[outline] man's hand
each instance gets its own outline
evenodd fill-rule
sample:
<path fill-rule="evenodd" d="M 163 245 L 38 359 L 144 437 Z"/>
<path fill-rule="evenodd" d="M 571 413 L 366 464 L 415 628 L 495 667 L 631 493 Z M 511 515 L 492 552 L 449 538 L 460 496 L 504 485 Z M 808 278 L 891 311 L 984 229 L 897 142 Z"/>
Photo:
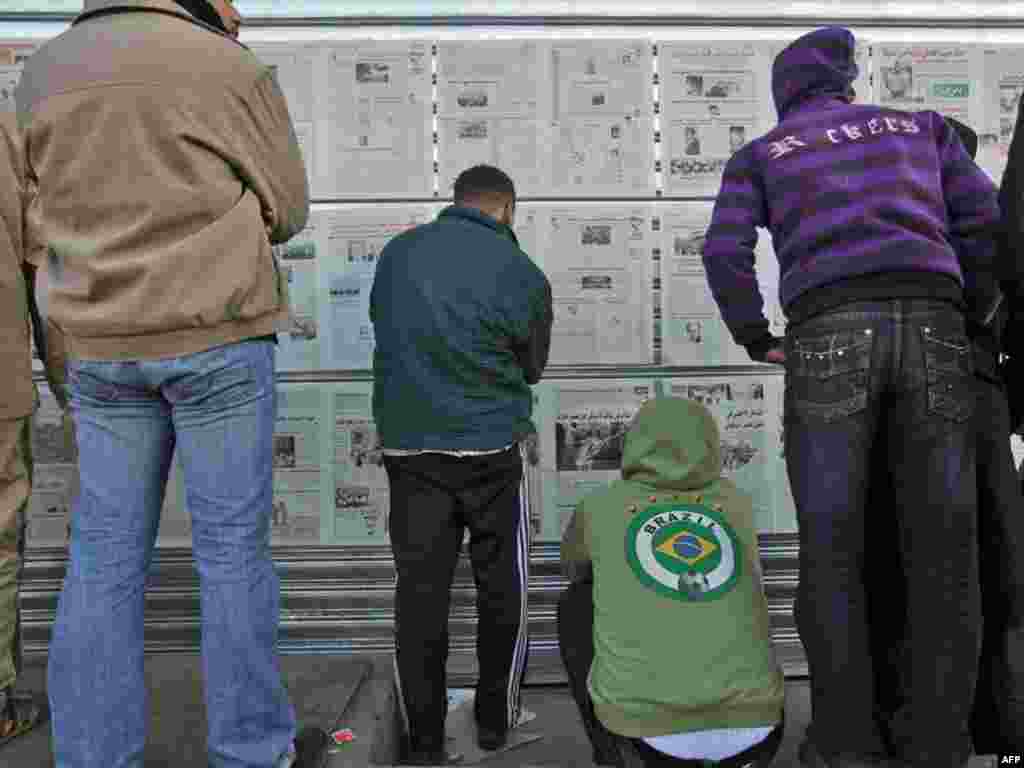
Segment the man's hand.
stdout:
<path fill-rule="evenodd" d="M 786 361 L 786 356 L 782 346 L 770 349 L 766 354 L 765 358 L 766 362 L 780 365 L 784 365 Z"/>

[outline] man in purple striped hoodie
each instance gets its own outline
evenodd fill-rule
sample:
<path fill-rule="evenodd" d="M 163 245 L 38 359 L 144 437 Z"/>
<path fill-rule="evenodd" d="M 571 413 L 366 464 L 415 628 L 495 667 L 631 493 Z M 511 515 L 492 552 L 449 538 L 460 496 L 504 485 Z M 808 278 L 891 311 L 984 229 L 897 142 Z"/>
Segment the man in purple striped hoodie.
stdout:
<path fill-rule="evenodd" d="M 904 676 L 907 701 L 891 724 L 902 762 L 923 768 L 960 768 L 970 753 L 968 722 L 976 676 L 980 621 L 977 566 L 975 443 L 971 425 L 975 396 L 965 313 L 982 313 L 995 296 L 993 227 L 1000 216 L 994 191 L 945 120 L 935 112 L 912 113 L 853 103 L 856 70 L 853 34 L 842 28 L 823 28 L 804 36 L 780 53 L 773 65 L 773 93 L 780 118 L 778 127 L 739 150 L 727 165 L 703 252 L 708 281 L 727 326 L 754 359 L 786 365 L 785 443 L 788 474 L 797 508 L 801 548 L 796 620 L 811 672 L 813 720 L 800 753 L 804 765 L 825 768 L 886 765 L 885 748 L 873 712 L 873 680 L 866 611 L 865 574 L 876 537 L 899 537 L 908 603 Z M 769 229 L 780 266 L 780 297 L 789 322 L 785 339 L 772 337 L 753 269 L 758 226 Z M 866 508 L 872 451 L 886 444 L 896 485 L 893 501 L 877 511 Z"/>

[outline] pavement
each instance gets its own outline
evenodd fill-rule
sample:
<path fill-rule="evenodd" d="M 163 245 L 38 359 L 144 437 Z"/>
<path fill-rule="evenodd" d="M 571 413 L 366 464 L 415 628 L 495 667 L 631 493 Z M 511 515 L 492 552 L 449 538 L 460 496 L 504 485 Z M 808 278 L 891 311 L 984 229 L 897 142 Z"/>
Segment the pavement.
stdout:
<path fill-rule="evenodd" d="M 282 670 L 301 724 L 318 725 L 330 731 L 350 730 L 352 739 L 334 748 L 327 768 L 395 766 L 399 729 L 391 676 L 391 660 L 389 656 L 362 658 L 310 655 L 281 657 Z M 464 764 L 491 768 L 592 768 L 592 751 L 567 686 L 527 686 L 523 692 L 523 708 L 534 717 L 512 732 L 508 749 L 488 754 L 476 748 L 472 725 L 470 691 L 453 688 L 447 732 L 453 748 L 467 756 Z M 147 681 L 151 694 L 151 723 L 146 751 L 146 768 L 205 768 L 205 712 L 202 700 L 199 658 L 193 654 L 161 654 L 147 657 Z M 783 744 L 774 764 L 775 768 L 798 768 L 797 750 L 810 718 L 809 681 L 797 677 L 786 681 L 786 724 Z M 53 764 L 49 728 L 42 728 L 0 749 L 0 767 L 50 768 Z M 29 661 L 20 677 L 19 690 L 44 691 L 45 661 Z M 996 759 L 974 757 L 969 768 L 996 768 Z"/>

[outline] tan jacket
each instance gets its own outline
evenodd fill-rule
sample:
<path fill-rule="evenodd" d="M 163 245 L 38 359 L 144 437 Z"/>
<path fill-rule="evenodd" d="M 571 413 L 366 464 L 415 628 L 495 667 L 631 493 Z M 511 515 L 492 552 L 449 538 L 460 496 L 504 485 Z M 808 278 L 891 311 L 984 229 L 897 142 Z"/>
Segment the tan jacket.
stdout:
<path fill-rule="evenodd" d="M 29 316 L 26 286 L 23 270 L 24 249 L 23 234 L 23 170 L 14 113 L 0 110 L 0 358 L 3 362 L 3 373 L 0 377 L 0 419 L 12 419 L 31 415 L 35 405 L 35 392 L 32 377 Z"/>
<path fill-rule="evenodd" d="M 270 245 L 288 240 L 305 226 L 309 209 L 307 177 L 287 107 L 272 70 L 236 41 L 201 24 L 170 0 L 85 0 L 85 11 L 67 31 L 42 47 L 27 63 L 16 93 L 19 120 L 25 133 L 29 203 L 27 213 L 30 236 L 42 246 L 28 249 L 30 262 L 49 261 L 49 314 L 65 333 L 69 356 L 87 359 L 148 359 L 181 356 L 284 329 L 288 322 L 288 296 Z"/>

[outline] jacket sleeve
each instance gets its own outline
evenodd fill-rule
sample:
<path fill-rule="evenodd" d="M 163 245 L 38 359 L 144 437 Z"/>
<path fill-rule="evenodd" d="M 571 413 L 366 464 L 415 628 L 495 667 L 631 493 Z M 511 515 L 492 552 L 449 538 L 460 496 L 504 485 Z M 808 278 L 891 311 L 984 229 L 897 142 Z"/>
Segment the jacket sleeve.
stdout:
<path fill-rule="evenodd" d="M 524 372 L 524 378 L 528 384 L 535 385 L 540 381 L 548 360 L 553 322 L 553 307 L 551 286 L 546 276 L 542 276 L 542 285 L 531 303 L 531 311 L 526 338 L 513 346 L 514 353 Z"/>
<path fill-rule="evenodd" d="M 503 310 L 506 331 L 509 335 L 509 346 L 522 370 L 527 383 L 533 385 L 539 382 L 548 361 L 553 321 L 552 294 L 549 280 L 537 266 L 529 261 L 528 266 L 531 273 L 528 280 L 520 279 L 518 286 L 508 291 L 508 301 Z M 521 258 L 529 260 L 524 253 Z"/>
<path fill-rule="evenodd" d="M 301 231 L 306 225 L 309 213 L 309 188 L 306 170 L 286 102 L 272 69 L 268 67 L 233 113 L 232 138 L 234 155 L 231 160 L 242 179 L 260 200 L 268 235 L 272 243 L 283 243 Z"/>
<path fill-rule="evenodd" d="M 754 250 L 758 239 L 757 228 L 766 226 L 767 210 L 762 180 L 757 168 L 751 144 L 734 154 L 727 164 L 706 237 L 702 255 L 709 286 L 724 321 L 736 342 L 753 354 L 752 348 L 760 351 L 770 340 L 769 322 L 764 313 L 764 301 L 756 279 Z"/>
<path fill-rule="evenodd" d="M 1012 311 L 1024 300 L 1024 100 L 1018 110 L 1017 120 L 1009 150 L 1008 162 L 1004 172 L 998 198 L 1001 216 L 997 234 L 998 273 Z"/>
<path fill-rule="evenodd" d="M 999 215 L 997 190 L 986 174 L 968 155 L 955 130 L 938 113 L 931 113 L 936 130 L 942 184 L 949 226 L 949 236 L 964 275 L 964 289 L 970 317 L 975 321 L 980 321 L 994 305 L 998 297 L 995 244 Z"/>

